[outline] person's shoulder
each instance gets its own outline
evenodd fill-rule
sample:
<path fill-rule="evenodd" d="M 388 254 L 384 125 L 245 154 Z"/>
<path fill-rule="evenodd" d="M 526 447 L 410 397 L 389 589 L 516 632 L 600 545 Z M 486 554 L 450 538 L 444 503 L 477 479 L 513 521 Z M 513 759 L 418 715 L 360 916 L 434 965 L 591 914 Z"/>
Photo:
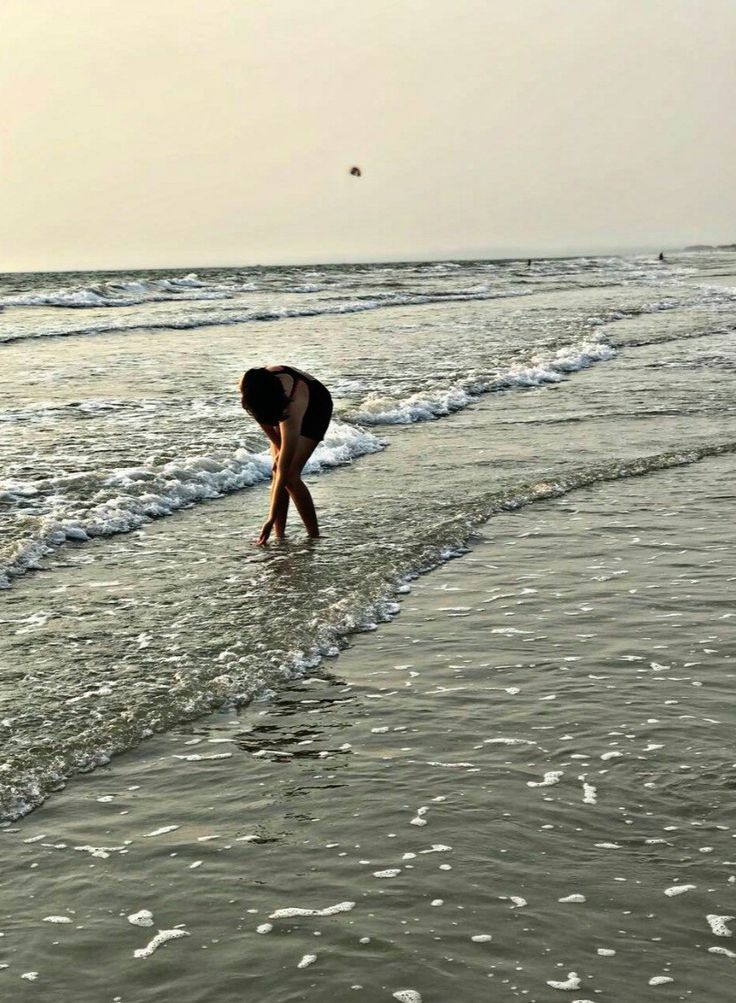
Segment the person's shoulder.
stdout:
<path fill-rule="evenodd" d="M 289 372 L 283 371 L 283 367 L 275 365 L 265 367 L 277 377 L 281 385 L 286 396 L 291 397 L 293 391 L 297 382 Z"/>

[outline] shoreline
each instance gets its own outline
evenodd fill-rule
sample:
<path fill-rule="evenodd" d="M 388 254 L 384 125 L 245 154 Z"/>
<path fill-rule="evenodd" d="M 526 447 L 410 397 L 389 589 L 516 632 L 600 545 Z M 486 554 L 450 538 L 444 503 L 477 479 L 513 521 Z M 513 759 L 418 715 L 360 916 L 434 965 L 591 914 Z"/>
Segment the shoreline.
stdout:
<path fill-rule="evenodd" d="M 426 562 L 420 569 L 401 572 L 396 578 L 383 580 L 368 605 L 347 615 L 347 619 L 333 625 L 327 635 L 315 640 L 307 649 L 290 653 L 289 660 L 278 667 L 275 679 L 248 690 L 247 694 L 234 698 L 225 693 L 210 697 L 208 705 L 185 715 L 181 710 L 175 720 L 163 722 L 147 734 L 140 734 L 132 747 L 130 736 L 126 737 L 124 748 L 102 748 L 57 779 L 50 791 L 62 789 L 80 775 L 105 766 L 113 759 L 139 747 L 155 734 L 160 734 L 221 711 L 244 706 L 271 691 L 271 683 L 297 681 L 349 644 L 355 634 L 373 630 L 380 623 L 390 622 L 401 610 L 397 600 L 410 589 L 411 583 L 440 569 L 448 562 L 467 553 L 471 539 L 492 531 L 492 522 L 507 513 L 523 511 L 550 500 L 563 499 L 599 485 L 624 482 L 633 477 L 651 477 L 662 471 L 685 468 L 714 458 L 732 455 L 736 450 L 736 440 L 697 449 L 693 447 L 677 452 L 637 458 L 627 463 L 616 462 L 613 467 L 590 465 L 586 471 L 572 470 L 563 472 L 560 477 L 521 486 L 507 499 L 501 491 L 497 501 L 488 503 L 488 510 L 477 513 L 474 521 L 459 527 L 455 538 L 426 556 Z M 304 542 L 296 542 L 292 548 L 288 544 L 268 551 L 263 559 L 289 559 L 289 552 L 303 552 Z M 45 799 L 18 808 L 2 821 L 16 822 L 45 804 Z"/>
<path fill-rule="evenodd" d="M 724 698 L 733 675 L 722 668 L 734 639 L 730 621 L 711 613 L 731 569 L 725 457 L 694 468 L 590 487 L 572 497 L 545 501 L 523 523 L 511 512 L 486 525 L 471 552 L 415 582 L 398 617 L 370 634 L 357 634 L 340 657 L 266 702 L 211 717 L 155 738 L 74 783 L 20 823 L 0 828 L 12 890 L 3 918 L 4 979 L 12 979 L 19 999 L 133 1002 L 151 991 L 192 1003 L 237 1001 L 250 992 L 265 1002 L 303 999 L 380 1001 L 405 988 L 420 992 L 424 1003 L 448 999 L 459 976 L 469 999 L 493 992 L 542 1002 L 555 994 L 551 982 L 579 981 L 579 993 L 649 1001 L 658 998 L 655 979 L 673 979 L 677 991 L 708 992 L 709 1003 L 727 1003 L 731 960 L 710 949 L 726 946 L 705 919 L 729 913 L 734 831 L 718 759 L 733 723 Z M 189 934 L 135 959 L 159 928 Z M 662 526 L 653 498 L 670 485 L 670 519 Z M 155 916 L 150 930 L 126 921 L 143 908 Z M 283 910 L 311 910 L 311 915 L 274 915 Z"/>
<path fill-rule="evenodd" d="M 298 542 L 262 554 L 243 541 L 238 526 L 258 524 L 264 487 L 236 492 L 148 524 L 141 530 L 66 547 L 58 569 L 29 576 L 20 590 L 6 590 L 8 622 L 22 637 L 8 640 L 8 656 L 18 659 L 24 650 L 45 655 L 30 681 L 34 716 L 42 712 L 51 723 L 40 741 L 67 733 L 76 756 L 78 731 L 95 729 L 83 713 L 70 722 L 66 703 L 69 687 L 90 695 L 89 708 L 115 714 L 115 682 L 140 681 L 144 690 L 121 744 L 209 711 L 220 702 L 244 702 L 300 670 L 300 662 L 339 647 L 345 635 L 380 616 L 402 582 L 460 549 L 489 517 L 606 477 L 645 472 L 648 466 L 670 465 L 666 453 L 648 462 L 654 421 L 660 446 L 678 446 L 671 461 L 690 460 L 706 440 L 705 452 L 717 451 L 712 437 L 725 438 L 732 424 L 724 414 L 723 429 L 716 428 L 708 411 L 689 413 L 686 426 L 677 415 L 646 408 L 644 423 L 635 413 L 610 425 L 593 419 L 595 405 L 617 412 L 616 389 L 627 379 L 647 406 L 652 367 L 660 364 L 660 344 L 637 344 L 642 322 L 669 331 L 674 321 L 666 312 L 626 318 L 614 324 L 623 347 L 634 344 L 602 366 L 592 366 L 564 383 L 564 395 L 552 386 L 541 392 L 487 395 L 441 422 L 442 436 L 432 421 L 387 430 L 388 449 L 310 480 L 319 508 L 325 510 L 325 534 L 317 547 L 304 550 Z M 378 519 L 370 499 L 380 483 L 393 499 L 396 476 L 401 476 L 405 502 L 434 529 L 429 537 L 420 520 L 401 547 L 389 542 L 402 507 L 385 506 Z M 241 597 L 262 594 L 263 603 L 310 608 L 317 627 L 290 622 L 291 644 Z M 120 739 L 104 728 L 93 742 L 88 734 L 77 758 L 83 764 L 121 749 Z M 63 632 L 73 639 L 78 661 L 72 677 L 47 694 L 44 675 L 57 672 L 58 657 L 69 658 Z M 425 489 L 437 470 L 452 470 L 465 491 L 434 502 Z M 165 668 L 182 654 L 171 640 L 172 626 L 183 622 L 190 633 L 180 673 Z M 342 595 L 354 597 L 346 604 L 331 600 L 337 582 L 329 568 L 342 565 L 348 544 L 352 558 L 340 578 Z M 171 697 L 161 706 L 149 705 L 162 666 Z M 276 661 L 252 656 L 257 642 L 268 640 Z M 210 631 L 215 625 L 223 641 L 212 665 Z M 667 346 L 672 358 L 688 346 L 689 339 Z M 692 396 L 688 383 L 677 389 L 686 405 Z M 191 618 L 195 609 L 209 617 L 200 624 Z M 56 773 L 69 774 L 67 754 Z M 361 588 L 357 594 L 353 569 L 360 569 Z M 520 431 L 512 439 L 505 431 L 510 423 Z M 497 490 L 488 491 L 489 473 Z M 191 595 L 184 603 L 180 585 Z M 162 635 L 161 624 L 174 622 Z M 524 441 L 527 421 L 531 435 Z"/>
<path fill-rule="evenodd" d="M 259 451 L 259 437 L 224 391 L 247 359 L 267 359 L 277 341 L 281 358 L 323 376 L 353 418 L 396 421 L 383 431 L 389 447 L 310 481 L 324 534 L 303 544 L 297 519 L 290 542 L 263 550 L 251 545 L 266 503 L 267 483 L 176 512 L 132 531 L 64 547 L 1 597 L 0 685 L 3 793 L 46 803 L 16 823 L 0 826 L 0 977 L 20 1003 L 169 1003 L 280 1003 L 456 999 L 549 1003 L 562 990 L 576 1003 L 602 999 L 655 1003 L 664 996 L 730 1003 L 736 851 L 731 746 L 736 646 L 733 610 L 734 296 L 721 257 L 709 256 L 678 268 L 607 262 L 552 263 L 490 283 L 534 292 L 503 301 L 458 300 L 489 287 L 489 268 L 381 269 L 302 276 L 281 272 L 250 284 L 234 274 L 101 284 L 19 281 L 10 326 L 32 334 L 135 321 L 183 322 L 232 309 L 273 313 L 408 298 L 414 306 L 211 329 L 203 336 L 162 329 L 95 340 L 36 338 L 33 347 L 3 348 L 9 520 L 8 542 L 44 528 L 43 517 L 96 517 L 169 498 L 200 499 L 232 459 Z M 439 421 L 400 423 L 466 402 L 472 386 L 513 371 L 519 392 L 486 394 Z M 584 359 L 569 346 L 603 337 L 618 351 L 613 359 L 566 378 Z M 121 748 L 129 750 L 55 791 L 59 776 Z M 354 439 L 332 443 L 337 461 L 356 454 Z M 212 706 L 253 699 L 246 707 L 202 717 Z M 426 307 L 416 293 L 458 298 Z"/>

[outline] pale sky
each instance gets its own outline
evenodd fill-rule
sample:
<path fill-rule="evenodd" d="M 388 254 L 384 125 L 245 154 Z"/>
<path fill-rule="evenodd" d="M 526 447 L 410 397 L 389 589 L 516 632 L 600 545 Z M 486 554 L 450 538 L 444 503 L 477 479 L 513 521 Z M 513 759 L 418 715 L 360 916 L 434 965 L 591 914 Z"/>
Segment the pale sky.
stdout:
<path fill-rule="evenodd" d="M 0 270 L 156 267 L 525 255 L 736 241 L 736 0 L 0 0 Z M 363 178 L 349 177 L 353 163 L 363 168 Z"/>

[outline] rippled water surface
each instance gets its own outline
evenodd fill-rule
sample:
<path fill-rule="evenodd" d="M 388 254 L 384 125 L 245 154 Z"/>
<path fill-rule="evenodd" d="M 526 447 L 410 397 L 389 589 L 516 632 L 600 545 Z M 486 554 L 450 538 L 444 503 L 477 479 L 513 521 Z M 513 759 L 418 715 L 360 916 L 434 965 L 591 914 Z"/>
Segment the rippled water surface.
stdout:
<path fill-rule="evenodd" d="M 662 264 L 642 258 L 369 266 L 162 273 L 0 277 L 2 480 L 0 484 L 0 736 L 5 850 L 0 971 L 19 999 L 211 999 L 214 978 L 218 1000 L 384 999 L 408 989 L 433 1000 L 478 999 L 727 1000 L 735 952 L 733 770 L 733 506 L 736 283 L 731 255 L 692 254 Z M 263 440 L 238 407 L 234 381 L 247 365 L 286 361 L 318 374 L 334 393 L 337 417 L 309 475 L 325 535 L 309 544 L 296 521 L 286 542 L 257 551 L 251 542 L 266 510 L 269 467 Z M 179 931 L 164 945 L 136 959 L 159 929 Z M 155 914 L 149 929 L 125 919 L 145 907 Z"/>

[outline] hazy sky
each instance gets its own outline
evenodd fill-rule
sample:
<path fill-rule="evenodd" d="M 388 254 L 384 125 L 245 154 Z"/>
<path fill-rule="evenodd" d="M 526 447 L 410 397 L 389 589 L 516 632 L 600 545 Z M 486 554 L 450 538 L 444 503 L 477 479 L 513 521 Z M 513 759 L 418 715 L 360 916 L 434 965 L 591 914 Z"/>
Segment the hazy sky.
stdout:
<path fill-rule="evenodd" d="M 736 240 L 736 0 L 0 0 L 0 270 L 305 262 L 542 253 Z M 362 166 L 363 178 L 349 177 L 351 164 Z"/>

